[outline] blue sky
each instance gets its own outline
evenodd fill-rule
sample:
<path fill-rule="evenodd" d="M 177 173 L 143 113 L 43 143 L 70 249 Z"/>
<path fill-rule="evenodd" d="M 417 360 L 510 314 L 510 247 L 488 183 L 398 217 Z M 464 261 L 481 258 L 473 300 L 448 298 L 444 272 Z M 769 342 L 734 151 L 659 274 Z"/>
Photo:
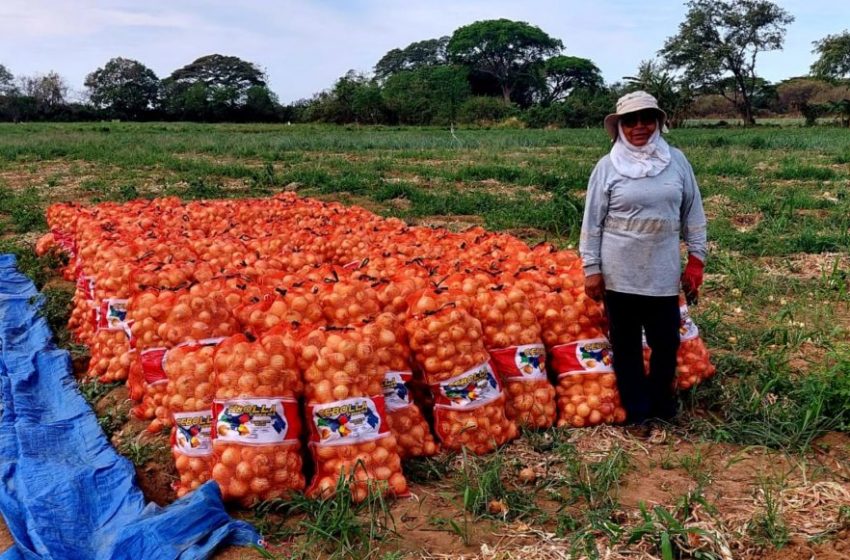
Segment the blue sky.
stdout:
<path fill-rule="evenodd" d="M 680 0 L 299 0 L 0 0 L 0 62 L 16 75 L 29 75 L 53 70 L 63 75 L 74 90 L 82 91 L 84 76 L 115 56 L 138 59 L 161 77 L 205 54 L 218 53 L 238 56 L 258 64 L 267 71 L 271 88 L 287 103 L 327 88 L 349 69 L 368 72 L 386 51 L 420 40 L 451 34 L 458 27 L 482 19 L 506 18 L 530 22 L 565 43 L 565 54 L 590 58 L 599 66 L 607 83 L 633 73 L 641 60 L 653 58 L 668 36 L 675 34 L 686 10 Z M 807 73 L 813 59 L 811 42 L 850 26 L 850 3 L 846 0 L 780 0 L 776 2 L 797 18 L 788 29 L 784 51 L 761 54 L 757 67 L 761 76 L 773 81 Z"/>

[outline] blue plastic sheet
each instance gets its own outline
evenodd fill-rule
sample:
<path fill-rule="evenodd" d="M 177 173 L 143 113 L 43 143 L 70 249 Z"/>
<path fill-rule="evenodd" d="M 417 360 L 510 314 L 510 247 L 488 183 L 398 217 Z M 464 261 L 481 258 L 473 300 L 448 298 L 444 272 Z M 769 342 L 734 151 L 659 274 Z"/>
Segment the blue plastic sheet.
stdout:
<path fill-rule="evenodd" d="M 0 509 L 15 543 L 0 560 L 153 559 L 206 559 L 222 544 L 246 545 L 259 543 L 259 536 L 250 524 L 230 518 L 224 509 L 217 484 L 210 482 L 164 509 L 147 503 L 135 482 L 134 466 L 113 449 L 100 428 L 94 414 L 75 386 L 68 353 L 53 346 L 51 332 L 45 320 L 37 312 L 42 300 L 31 281 L 17 270 L 14 255 L 0 255 L 0 390 L 2 397 L 0 432 Z"/>

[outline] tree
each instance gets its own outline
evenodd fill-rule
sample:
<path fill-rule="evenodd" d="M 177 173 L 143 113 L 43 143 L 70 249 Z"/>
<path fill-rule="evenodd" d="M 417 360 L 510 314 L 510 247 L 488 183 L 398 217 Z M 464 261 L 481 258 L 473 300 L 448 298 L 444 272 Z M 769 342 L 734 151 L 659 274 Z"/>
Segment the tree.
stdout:
<path fill-rule="evenodd" d="M 423 67 L 435 66 L 447 64 L 447 45 L 450 37 L 445 36 L 437 39 L 430 39 L 412 43 L 403 49 L 392 49 L 383 56 L 374 67 L 375 77 L 379 80 L 384 80 L 390 76 L 399 72 L 417 69 Z"/>
<path fill-rule="evenodd" d="M 850 75 L 850 33 L 846 30 L 841 33 L 827 36 L 821 40 L 812 42 L 815 48 L 812 52 L 818 54 L 819 58 L 811 67 L 812 75 L 822 78 L 838 78 Z"/>
<path fill-rule="evenodd" d="M 787 11 L 766 0 L 689 0 L 685 21 L 680 24 L 678 34 L 667 39 L 660 53 L 673 68 L 683 69 L 687 81 L 705 92 L 716 92 L 725 95 L 717 85 L 723 78 L 732 75 L 738 96 L 737 100 L 732 99 L 746 124 L 754 124 L 752 97 L 757 84 L 755 69 L 758 53 L 782 49 L 786 28 L 794 19 Z"/>
<path fill-rule="evenodd" d="M 89 91 L 90 100 L 96 107 L 109 110 L 116 115 L 126 118 L 137 119 L 152 109 L 157 101 L 159 89 L 159 80 L 152 70 L 135 60 L 118 57 L 109 60 L 103 68 L 99 68 L 87 76 L 84 83 Z"/>
<path fill-rule="evenodd" d="M 244 105 L 245 119 L 249 121 L 276 121 L 278 117 L 280 106 L 276 95 L 265 86 L 258 85 L 249 87 L 246 93 L 246 100 Z"/>
<path fill-rule="evenodd" d="M 25 76 L 20 79 L 20 89 L 23 96 L 31 97 L 35 100 L 39 113 L 49 113 L 65 103 L 65 99 L 69 89 L 67 83 L 58 73 L 52 71 L 44 75 Z"/>
<path fill-rule="evenodd" d="M 479 21 L 457 29 L 453 34 L 447 46 L 450 60 L 467 66 L 473 70 L 493 77 L 498 82 L 504 102 L 510 102 L 512 93 L 517 84 L 524 79 L 534 78 L 545 58 L 559 53 L 563 48 L 562 42 L 551 37 L 540 29 L 527 23 L 504 19 Z"/>
<path fill-rule="evenodd" d="M 779 83 L 776 87 L 778 98 L 779 110 L 782 112 L 792 112 L 800 111 L 803 106 L 809 103 L 816 96 L 829 91 L 832 87 L 830 83 L 822 80 L 805 77 L 793 77 L 785 80 Z"/>
<path fill-rule="evenodd" d="M 669 121 L 671 126 L 678 126 L 685 117 L 694 99 L 692 91 L 686 82 L 678 79 L 660 61 L 644 60 L 639 64 L 637 75 L 624 77 L 629 90 L 644 90 L 651 94 L 658 100 L 659 106 L 667 112 Z"/>
<path fill-rule="evenodd" d="M 604 83 L 600 70 L 593 62 L 588 59 L 570 56 L 559 55 L 552 57 L 545 61 L 544 67 L 545 77 L 545 86 L 542 98 L 544 104 L 563 99 L 576 89 L 580 88 L 595 90 L 603 87 Z"/>
<path fill-rule="evenodd" d="M 12 95 L 16 95 L 18 92 L 17 88 L 14 82 L 14 76 L 4 65 L 0 64 L 0 95 L 7 96 Z"/>
<path fill-rule="evenodd" d="M 267 86 L 264 73 L 253 64 L 237 57 L 215 54 L 202 57 L 187 65 L 174 71 L 170 76 L 162 81 L 162 91 L 165 108 L 171 113 L 182 118 L 199 118 L 203 120 L 218 120 L 231 118 L 246 102 L 249 89 L 255 86 Z"/>
<path fill-rule="evenodd" d="M 452 65 L 443 66 L 427 66 L 394 74 L 387 79 L 382 90 L 383 99 L 387 108 L 401 124 L 447 124 L 457 121 L 458 110 L 470 94 L 470 89 L 467 67 Z"/>

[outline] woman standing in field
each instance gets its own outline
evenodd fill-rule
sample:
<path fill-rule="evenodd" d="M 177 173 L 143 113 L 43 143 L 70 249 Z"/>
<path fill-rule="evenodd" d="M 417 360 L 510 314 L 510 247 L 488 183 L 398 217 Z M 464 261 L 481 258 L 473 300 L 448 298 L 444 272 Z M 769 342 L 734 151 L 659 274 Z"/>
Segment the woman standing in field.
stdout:
<path fill-rule="evenodd" d="M 586 294 L 595 300 L 604 302 L 610 325 L 610 336 L 619 393 L 631 423 L 642 424 L 653 418 L 668 420 L 677 414 L 678 402 L 673 387 L 679 338 L 680 315 L 678 297 L 681 286 L 690 302 L 696 302 L 702 281 L 706 249 L 706 223 L 699 189 L 691 166 L 681 151 L 668 145 L 660 133 L 665 130 L 666 113 L 659 108 L 656 99 L 646 92 L 638 91 L 622 96 L 617 102 L 616 111 L 605 118 L 604 125 L 613 143 L 611 151 L 598 162 L 589 179 L 580 245 L 586 279 Z M 642 344 L 642 329 L 651 352 L 649 375 L 644 369 Z M 680 236 L 685 240 L 689 254 L 685 271 L 681 274 Z"/>

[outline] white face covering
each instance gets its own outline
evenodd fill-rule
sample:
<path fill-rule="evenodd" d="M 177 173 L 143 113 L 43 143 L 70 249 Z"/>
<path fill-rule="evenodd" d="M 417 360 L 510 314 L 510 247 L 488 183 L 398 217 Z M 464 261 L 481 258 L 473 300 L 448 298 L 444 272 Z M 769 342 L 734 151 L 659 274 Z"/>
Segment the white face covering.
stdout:
<path fill-rule="evenodd" d="M 655 176 L 662 172 L 670 163 L 671 157 L 669 145 L 661 136 L 658 126 L 646 144 L 640 147 L 632 145 L 626 138 L 620 123 L 618 123 L 618 139 L 614 144 L 610 153 L 611 162 L 618 173 L 624 176 L 635 179 Z"/>

